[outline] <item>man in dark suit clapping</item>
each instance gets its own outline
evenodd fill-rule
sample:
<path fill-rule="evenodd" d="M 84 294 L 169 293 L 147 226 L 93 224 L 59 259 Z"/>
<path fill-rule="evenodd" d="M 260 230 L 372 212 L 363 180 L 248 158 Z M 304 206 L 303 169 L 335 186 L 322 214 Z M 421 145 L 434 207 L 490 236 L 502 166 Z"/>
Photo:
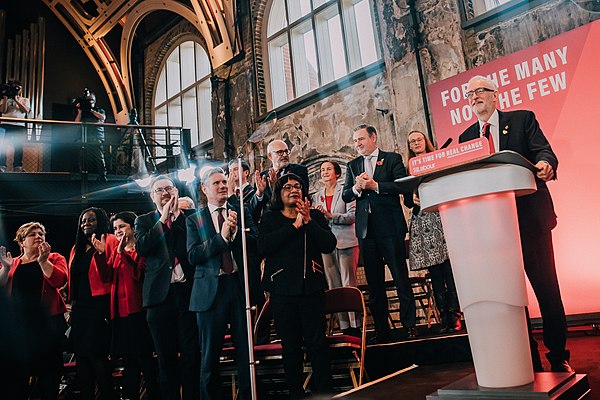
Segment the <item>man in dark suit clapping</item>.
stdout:
<path fill-rule="evenodd" d="M 239 389 L 239 399 L 251 399 L 249 367 L 249 358 L 245 310 L 244 279 L 242 245 L 242 235 L 246 233 L 248 254 L 254 253 L 256 249 L 257 228 L 246 208 L 245 218 L 246 232 L 241 231 L 241 222 L 238 218 L 239 205 L 227 203 L 228 195 L 227 178 L 219 167 L 204 172 L 202 179 L 201 188 L 207 198 L 207 206 L 187 219 L 187 245 L 189 261 L 195 266 L 194 281 L 189 309 L 196 313 L 200 342 L 202 348 L 200 382 L 200 392 L 203 400 L 217 400 L 222 398 L 220 390 L 219 360 L 228 323 L 235 348 L 235 357 L 238 371 Z"/>
<path fill-rule="evenodd" d="M 490 148 L 500 151 L 511 150 L 521 154 L 537 167 L 536 180 L 537 192 L 516 198 L 524 269 L 535 293 L 539 304 L 543 322 L 543 335 L 544 343 L 549 350 L 547 357 L 550 363 L 552 372 L 574 372 L 568 362 L 570 354 L 566 347 L 567 324 L 556 272 L 551 231 L 557 223 L 552 200 L 546 182 L 556 178 L 558 161 L 533 112 L 524 110 L 508 112 L 501 112 L 496 109 L 496 101 L 498 97 L 498 86 L 491 80 L 482 76 L 475 76 L 468 81 L 466 96 L 478 120 L 458 137 L 460 142 L 471 140 L 481 136 L 490 137 Z M 535 340 L 530 333 L 534 369 L 538 372 L 544 371 L 542 365 Z"/>
<path fill-rule="evenodd" d="M 193 211 L 180 210 L 178 206 L 178 190 L 168 176 L 158 176 L 152 180 L 150 195 L 156 207 L 155 211 L 139 216 L 135 222 L 136 249 L 139 255 L 147 258 L 142 292 L 143 305 L 147 310 L 147 319 L 158 358 L 161 399 L 169 400 L 182 398 L 195 400 L 199 398 L 197 380 L 199 364 L 199 349 L 195 316 L 189 309 L 190 294 L 193 281 L 193 267 L 187 260 L 185 214 Z"/>
<path fill-rule="evenodd" d="M 400 318 L 409 338 L 417 335 L 415 327 L 416 309 L 412 289 L 409 282 L 404 241 L 407 231 L 407 227 L 400 203 L 399 195 L 403 193 L 394 180 L 406 176 L 406 172 L 401 156 L 397 153 L 381 151 L 377 146 L 377 133 L 374 127 L 360 124 L 354 131 L 353 137 L 354 145 L 360 156 L 348 163 L 342 198 L 346 203 L 356 199 L 356 218 L 355 227 L 360 249 L 364 260 L 365 270 L 369 291 L 369 303 L 375 324 L 376 336 L 373 341 L 377 343 L 389 342 L 390 330 L 388 319 L 388 303 L 386 294 L 384 266 L 387 264 L 395 283 L 400 304 Z"/>

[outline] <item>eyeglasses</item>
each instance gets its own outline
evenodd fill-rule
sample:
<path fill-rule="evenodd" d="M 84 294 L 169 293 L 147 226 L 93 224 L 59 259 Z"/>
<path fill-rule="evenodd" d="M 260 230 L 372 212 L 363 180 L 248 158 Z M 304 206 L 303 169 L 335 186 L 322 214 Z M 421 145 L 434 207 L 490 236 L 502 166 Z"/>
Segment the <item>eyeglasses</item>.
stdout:
<path fill-rule="evenodd" d="M 411 144 L 411 145 L 419 142 L 423 142 L 424 140 L 424 138 L 422 137 L 420 137 L 415 139 L 409 140 L 409 144 Z"/>
<path fill-rule="evenodd" d="M 293 189 L 298 190 L 302 190 L 302 185 L 299 183 L 295 183 L 297 184 L 286 184 L 282 186 L 282 189 L 286 191 L 290 191 Z"/>
<path fill-rule="evenodd" d="M 465 94 L 465 98 L 468 99 L 472 98 L 475 94 L 480 95 L 484 93 L 485 92 L 495 92 L 495 90 L 487 88 L 482 87 L 466 92 Z"/>
<path fill-rule="evenodd" d="M 165 192 L 165 191 L 171 193 L 176 189 L 174 186 L 165 186 L 167 187 L 159 188 L 154 189 L 154 193 L 159 194 L 161 194 Z"/>
<path fill-rule="evenodd" d="M 291 152 L 290 151 L 289 149 L 283 149 L 275 151 L 271 152 L 274 153 L 278 155 L 279 156 L 287 155 Z"/>

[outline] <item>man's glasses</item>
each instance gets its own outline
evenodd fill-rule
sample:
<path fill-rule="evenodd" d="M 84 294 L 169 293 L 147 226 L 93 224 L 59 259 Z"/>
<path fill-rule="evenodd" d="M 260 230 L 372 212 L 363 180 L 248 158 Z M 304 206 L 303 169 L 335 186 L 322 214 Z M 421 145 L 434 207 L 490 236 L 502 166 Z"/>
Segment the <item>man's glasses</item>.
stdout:
<path fill-rule="evenodd" d="M 165 191 L 171 193 L 176 189 L 174 186 L 165 186 L 167 187 L 158 188 L 154 189 L 154 193 L 159 194 L 161 194 L 165 192 Z"/>
<path fill-rule="evenodd" d="M 290 191 L 293 189 L 298 190 L 302 190 L 302 185 L 299 183 L 295 183 L 297 184 L 286 184 L 282 186 L 282 189 L 286 191 Z"/>
<path fill-rule="evenodd" d="M 287 155 L 291 152 L 290 151 L 289 149 L 280 149 L 282 150 L 273 151 L 273 153 L 277 154 L 279 156 Z"/>
<path fill-rule="evenodd" d="M 465 94 L 465 98 L 467 99 L 471 99 L 475 94 L 480 95 L 484 93 L 485 92 L 494 92 L 495 90 L 487 88 L 482 87 L 466 92 Z"/>

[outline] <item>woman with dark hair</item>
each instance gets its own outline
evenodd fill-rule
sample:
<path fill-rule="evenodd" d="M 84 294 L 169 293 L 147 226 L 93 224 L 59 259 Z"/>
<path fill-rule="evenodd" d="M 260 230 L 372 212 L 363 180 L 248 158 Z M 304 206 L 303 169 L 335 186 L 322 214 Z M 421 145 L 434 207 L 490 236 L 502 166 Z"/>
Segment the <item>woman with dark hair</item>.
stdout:
<path fill-rule="evenodd" d="M 18 228 L 15 239 L 22 251 L 18 257 L 12 258 L 11 253 L 6 251 L 6 247 L 0 246 L 0 286 L 5 286 L 10 297 L 15 317 L 15 328 L 18 333 L 21 346 L 13 342 L 13 346 L 18 346 L 19 356 L 8 369 L 9 399 L 28 399 L 31 395 L 28 385 L 30 376 L 36 376 L 38 392 L 41 399 L 57 399 L 63 362 L 62 357 L 62 350 L 66 325 L 63 315 L 67 308 L 58 290 L 67 283 L 66 260 L 62 255 L 51 251 L 51 247 L 45 240 L 46 231 L 44 226 L 38 222 L 29 222 Z"/>
<path fill-rule="evenodd" d="M 76 372 L 83 399 L 95 399 L 95 383 L 98 384 L 101 399 L 114 399 L 110 362 L 108 358 L 110 341 L 110 301 L 111 283 L 104 280 L 101 272 L 108 268 L 107 261 L 116 250 L 118 242 L 114 235 L 109 234 L 109 221 L 105 211 L 101 208 L 91 207 L 81 212 L 76 238 L 76 242 L 71 251 L 69 262 L 69 298 L 72 302 L 70 339 L 76 359 Z"/>
<path fill-rule="evenodd" d="M 321 181 L 325 186 L 313 195 L 313 207 L 322 212 L 337 240 L 336 250 L 328 254 L 323 254 L 325 274 L 329 288 L 348 286 L 356 287 L 356 272 L 359 255 L 358 241 L 355 231 L 355 216 L 356 200 L 347 203 L 342 200 L 343 185 L 337 184 L 341 174 L 341 167 L 336 161 L 325 161 L 320 165 Z M 361 320 L 352 313 L 338 313 L 337 316 L 340 328 L 344 334 L 360 337 Z"/>
<path fill-rule="evenodd" d="M 438 212 L 420 212 L 420 200 L 415 192 L 413 199 L 414 204 L 410 227 L 409 254 L 409 262 L 411 270 L 429 269 L 436 305 L 440 313 L 441 321 L 441 327 L 440 332 L 459 331 L 462 327 L 458 298 L 453 275 L 449 259 L 440 216 Z M 411 131 L 407 137 L 407 147 L 409 151 L 409 158 L 425 154 L 435 150 L 432 143 L 426 135 L 419 131 Z"/>
<path fill-rule="evenodd" d="M 134 225 L 136 214 L 129 211 L 123 211 L 112 216 L 110 220 L 115 235 L 119 242 L 116 252 L 112 253 L 108 261 L 108 269 L 102 271 L 106 281 L 111 281 L 110 312 L 113 325 L 112 330 L 111 353 L 114 359 L 119 356 L 123 359 L 124 399 L 139 399 L 140 373 L 143 373 L 149 400 L 160 399 L 157 367 L 153 359 L 153 345 L 146 319 L 146 313 L 142 306 L 142 285 L 145 266 L 145 259 L 137 254 L 135 247 Z M 102 246 L 102 241 L 97 248 Z"/>
<path fill-rule="evenodd" d="M 274 187 L 270 208 L 262 217 L 259 228 L 258 250 L 265 256 L 265 265 L 263 277 L 263 287 L 269 292 L 277 334 L 282 340 L 284 372 L 292 399 L 304 397 L 303 376 L 304 345 L 312 364 L 313 372 L 312 382 L 315 392 L 327 393 L 330 389 L 331 373 L 327 343 L 325 337 L 324 295 L 326 287 L 326 282 L 323 268 L 322 253 L 330 253 L 335 249 L 336 240 L 321 212 L 315 209 L 311 209 L 302 178 L 291 173 L 280 177 Z"/>

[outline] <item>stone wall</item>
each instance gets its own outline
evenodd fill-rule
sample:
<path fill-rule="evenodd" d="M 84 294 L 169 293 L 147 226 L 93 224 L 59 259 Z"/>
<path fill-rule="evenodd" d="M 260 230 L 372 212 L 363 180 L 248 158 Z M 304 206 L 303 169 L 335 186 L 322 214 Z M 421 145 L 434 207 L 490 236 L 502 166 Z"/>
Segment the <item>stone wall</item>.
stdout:
<path fill-rule="evenodd" d="M 265 97 L 260 84 L 263 74 L 261 43 L 260 34 L 267 0 L 252 0 L 250 12 L 242 17 L 242 41 L 244 52 L 232 65 L 225 65 L 214 71 L 223 81 L 213 88 L 216 104 L 214 152 L 215 158 L 222 158 L 224 147 L 225 111 L 223 104 L 225 86 L 230 89 L 233 142 L 235 149 L 241 146 L 252 165 L 261 169 L 267 167 L 266 146 L 271 139 L 281 138 L 290 145 L 292 161 L 306 164 L 316 183 L 319 163 L 328 157 L 344 163 L 355 156 L 351 138 L 353 127 L 360 123 L 373 124 L 379 131 L 379 144 L 382 149 L 405 153 L 406 134 L 413 129 L 426 129 L 426 120 L 421 93 L 413 41 L 414 32 L 409 4 L 404 0 L 374 0 L 376 26 L 381 40 L 384 71 L 361 81 L 278 119 L 272 126 L 261 142 L 250 144 L 247 140 L 256 129 L 261 127 L 260 117 L 265 115 Z M 557 0 L 541 3 L 526 3 L 530 8 L 519 14 L 494 23 L 462 29 L 458 0 L 418 0 L 414 5 L 417 11 L 418 31 L 416 39 L 426 85 L 442 80 L 474 67 L 527 47 L 592 21 L 597 17 L 580 9 L 568 0 Z M 146 105 L 151 99 L 156 72 L 165 53 L 176 38 L 184 34 L 194 33 L 194 28 L 184 21 L 146 50 Z"/>

